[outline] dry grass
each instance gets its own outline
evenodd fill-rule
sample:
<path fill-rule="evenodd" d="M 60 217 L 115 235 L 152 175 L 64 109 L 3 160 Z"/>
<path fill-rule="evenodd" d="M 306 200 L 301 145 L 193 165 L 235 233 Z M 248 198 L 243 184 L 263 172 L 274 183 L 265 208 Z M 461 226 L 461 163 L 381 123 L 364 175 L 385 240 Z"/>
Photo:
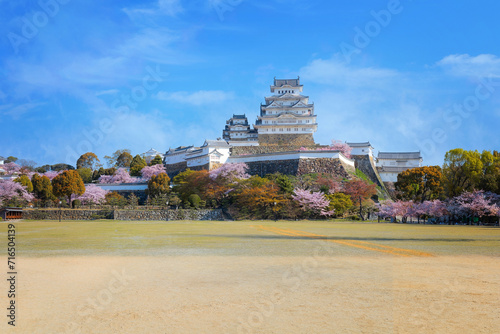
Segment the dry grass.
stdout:
<path fill-rule="evenodd" d="M 16 224 L 18 249 L 19 292 L 18 327 L 6 330 L 17 333 L 376 333 L 494 333 L 500 326 L 500 229 L 479 227 L 310 222 L 120 222 L 108 221 L 86 222 L 20 222 Z M 6 239 L 6 225 L 3 221 L 0 238 Z M 1 293 L 0 305 L 7 305 L 6 295 Z M 0 326 L 2 334 L 7 326 L 5 319 Z M 120 274 L 126 278 L 121 282 L 115 279 Z M 2 263 L 6 263 L 5 254 L 0 254 Z"/>

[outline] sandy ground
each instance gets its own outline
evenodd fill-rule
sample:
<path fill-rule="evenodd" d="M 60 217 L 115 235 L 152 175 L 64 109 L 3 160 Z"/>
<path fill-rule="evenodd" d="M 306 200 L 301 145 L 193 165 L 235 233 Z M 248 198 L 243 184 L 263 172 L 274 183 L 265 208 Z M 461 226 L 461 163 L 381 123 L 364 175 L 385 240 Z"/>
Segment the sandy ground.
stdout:
<path fill-rule="evenodd" d="M 29 258 L 19 258 L 17 325 L 14 329 L 7 325 L 4 315 L 0 328 L 2 333 L 277 333 L 494 333 L 500 331 L 500 258 L 484 256 L 400 257 L 376 253 L 363 256 L 330 256 L 327 250 L 318 249 L 310 256 L 151 256 L 144 257 L 108 256 L 72 256 Z M 3 281 L 0 304 L 5 312 L 7 286 Z M 6 263 L 6 257 L 0 257 L 0 263 Z"/>

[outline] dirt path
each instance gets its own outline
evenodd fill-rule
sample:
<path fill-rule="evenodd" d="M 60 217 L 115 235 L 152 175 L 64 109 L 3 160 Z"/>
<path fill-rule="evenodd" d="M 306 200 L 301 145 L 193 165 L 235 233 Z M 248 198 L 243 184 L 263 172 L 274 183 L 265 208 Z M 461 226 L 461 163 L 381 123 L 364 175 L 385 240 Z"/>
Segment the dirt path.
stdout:
<path fill-rule="evenodd" d="M 286 257 L 274 256 L 178 256 L 156 257 L 107 257 L 101 256 L 33 258 L 23 258 L 19 260 L 18 316 L 16 329 L 8 328 L 8 332 L 17 333 L 455 333 L 495 333 L 500 327 L 500 258 L 481 256 L 400 257 L 377 253 L 372 256 L 330 256 L 326 248 L 317 250 L 309 256 Z M 8 302 L 3 292 L 0 299 L 2 307 Z M 3 334 L 6 327 L 5 315 L 0 327 Z M 2 291 L 6 290 L 6 285 L 2 284 Z"/>

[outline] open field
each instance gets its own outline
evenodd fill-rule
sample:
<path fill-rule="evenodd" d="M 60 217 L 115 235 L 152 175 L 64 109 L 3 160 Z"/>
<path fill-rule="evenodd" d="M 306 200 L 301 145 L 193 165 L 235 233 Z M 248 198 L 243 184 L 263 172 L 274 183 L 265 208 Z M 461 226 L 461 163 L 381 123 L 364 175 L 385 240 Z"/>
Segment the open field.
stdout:
<path fill-rule="evenodd" d="M 374 223 L 290 222 L 124 222 L 109 221 L 78 222 L 16 222 L 18 286 L 17 328 L 7 328 L 5 316 L 0 327 L 14 333 L 454 333 L 495 333 L 500 327 L 500 229 L 489 227 L 378 224 Z M 2 279 L 0 305 L 7 308 L 7 284 Z M 0 238 L 6 240 L 7 223 L 1 222 Z M 5 246 L 0 258 L 5 273 L 7 266 Z"/>

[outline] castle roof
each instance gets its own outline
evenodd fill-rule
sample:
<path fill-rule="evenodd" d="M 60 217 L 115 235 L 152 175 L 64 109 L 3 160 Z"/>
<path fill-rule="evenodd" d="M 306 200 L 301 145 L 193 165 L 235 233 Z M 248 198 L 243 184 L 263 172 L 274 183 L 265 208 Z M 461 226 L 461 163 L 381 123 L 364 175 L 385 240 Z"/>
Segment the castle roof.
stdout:
<path fill-rule="evenodd" d="M 158 151 L 152 148 L 150 150 L 144 153 L 144 154 L 149 156 L 150 155 L 161 155 L 163 154 Z"/>
<path fill-rule="evenodd" d="M 213 147 L 226 148 L 230 148 L 231 146 L 224 140 L 205 140 L 205 142 L 202 147 L 210 146 Z"/>
<path fill-rule="evenodd" d="M 238 119 L 245 119 L 247 118 L 246 115 L 247 114 L 239 115 L 233 114 L 233 117 L 231 118 Z"/>
<path fill-rule="evenodd" d="M 351 147 L 369 147 L 373 148 L 370 142 L 364 142 L 356 143 L 350 142 L 346 142 L 347 145 Z"/>
<path fill-rule="evenodd" d="M 287 85 L 295 87 L 300 86 L 300 77 L 296 78 L 298 79 L 274 79 L 274 86 L 277 87 L 281 87 Z"/>
<path fill-rule="evenodd" d="M 377 158 L 380 159 L 422 159 L 420 152 L 379 152 Z"/>
<path fill-rule="evenodd" d="M 168 154 L 173 154 L 178 153 L 185 152 L 189 150 L 192 150 L 197 149 L 199 148 L 195 148 L 194 145 L 190 145 L 192 146 L 180 146 L 173 149 L 171 147 L 167 153 Z"/>

